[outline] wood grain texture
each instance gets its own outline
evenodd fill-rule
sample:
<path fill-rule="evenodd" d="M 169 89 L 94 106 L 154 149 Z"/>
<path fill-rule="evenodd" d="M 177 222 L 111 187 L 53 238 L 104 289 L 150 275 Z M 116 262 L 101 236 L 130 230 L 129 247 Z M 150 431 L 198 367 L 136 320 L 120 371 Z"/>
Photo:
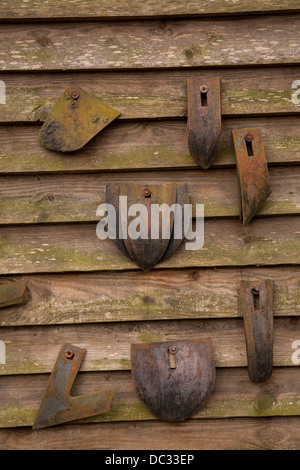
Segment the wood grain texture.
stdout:
<path fill-rule="evenodd" d="M 204 204 L 206 218 L 215 217 L 239 217 L 239 205 L 237 175 L 235 169 L 219 170 L 206 171 L 202 170 L 187 171 L 133 172 L 93 174 L 27 176 L 0 176 L 0 225 L 15 224 L 89 222 L 100 220 L 96 213 L 97 207 L 106 202 L 106 184 L 123 182 L 140 184 L 187 183 L 194 216 L 196 215 L 196 204 Z M 300 215 L 299 190 L 300 166 L 270 168 L 269 173 L 272 192 L 268 198 L 261 206 L 256 215 Z"/>
<path fill-rule="evenodd" d="M 131 270 L 137 268 L 136 264 L 125 257 L 117 248 L 112 240 L 99 240 L 96 235 L 96 224 L 68 224 L 54 225 L 50 224 L 23 226 L 1 226 L 0 231 L 0 238 L 1 274 L 13 274 L 46 272 Z M 250 226 L 243 227 L 239 220 L 229 219 L 206 219 L 204 226 L 204 247 L 200 250 L 185 250 L 185 241 L 171 257 L 157 265 L 157 267 L 168 268 L 234 266 L 261 265 L 300 264 L 300 256 L 299 217 L 286 217 L 266 218 L 258 217 L 251 221 Z"/>
<path fill-rule="evenodd" d="M 111 423 L 88 424 L 84 426 L 84 433 L 81 425 L 65 425 L 34 431 L 25 428 L 15 429 L 4 429 L 0 431 L 0 450 L 21 450 L 25 449 L 40 450 L 130 450 L 218 450 L 300 450 L 300 417 L 274 417 L 272 418 L 236 418 L 205 420 L 188 420 L 179 424 L 172 424 L 156 421 L 151 422 Z"/>
<path fill-rule="evenodd" d="M 300 400 L 299 373 L 297 368 L 274 368 L 272 376 L 269 380 L 261 384 L 256 384 L 250 381 L 246 368 L 226 369 L 217 369 L 215 386 L 212 395 L 202 409 L 194 415 L 192 419 L 202 419 L 240 417 L 294 416 L 300 414 Z M 145 407 L 139 399 L 133 387 L 130 372 L 126 371 L 115 372 L 85 373 L 79 373 L 72 391 L 72 396 L 94 393 L 114 387 L 117 390 L 113 400 L 110 412 L 90 418 L 81 419 L 79 423 L 126 421 L 148 421 L 156 419 Z M 1 377 L 0 418 L 0 428 L 27 426 L 32 426 L 48 380 L 48 375 L 42 375 L 12 376 Z"/>
<path fill-rule="evenodd" d="M 28 301 L 25 305 L 0 308 L 0 326 L 45 325 L 74 324 L 131 321 L 213 318 L 225 318 L 240 317 L 242 313 L 239 300 L 239 284 L 241 279 L 272 279 L 274 286 L 274 316 L 300 316 L 300 267 L 250 268 L 230 268 L 171 270 L 160 270 L 144 273 L 140 271 L 67 274 L 45 274 L 28 276 Z M 0 285 L 19 277 L 0 277 Z"/>
<path fill-rule="evenodd" d="M 51 372 L 62 343 L 67 342 L 76 346 L 86 348 L 87 353 L 81 367 L 82 371 L 128 370 L 131 368 L 130 360 L 130 343 L 166 341 L 172 340 L 204 338 L 210 337 L 213 344 L 216 367 L 245 367 L 247 363 L 244 328 L 242 319 L 181 320 L 179 316 L 179 321 L 124 322 L 120 323 L 81 325 L 50 326 L 46 328 L 42 326 L 10 328 L 1 328 L 1 340 L 6 343 L 6 364 L 0 364 L 0 375 L 30 374 L 47 373 Z M 274 325 L 274 367 L 281 366 L 291 366 L 298 367 L 293 363 L 292 356 L 293 352 L 292 343 L 300 338 L 300 316 L 289 318 L 275 318 Z"/>
<path fill-rule="evenodd" d="M 182 68 L 178 70 L 167 71 L 161 70 L 151 71 L 139 70 L 122 72 L 118 70 L 111 72 L 106 71 L 85 73 L 81 72 L 68 73 L 64 71 L 57 73 L 35 73 L 1 74 L 1 79 L 6 83 L 6 105 L 0 107 L 0 122 L 35 122 L 44 121 L 54 105 L 69 84 L 82 87 L 87 91 L 91 91 L 108 105 L 119 111 L 121 115 L 118 121 L 123 119 L 141 119 L 174 118 L 187 116 L 187 100 L 186 79 L 200 77 L 207 78 L 217 76 L 221 78 L 222 117 L 246 115 L 285 114 L 299 114 L 300 107 L 292 102 L 292 96 L 297 90 L 292 88 L 292 83 L 300 78 L 300 66 L 293 67 L 285 67 L 221 68 L 210 70 L 195 70 Z M 117 120 L 110 127 L 117 125 Z"/>
<path fill-rule="evenodd" d="M 66 2 L 59 0 L 42 1 L 38 0 L 28 0 L 25 2 L 22 0 L 6 0 L 1 3 L 0 8 L 0 19 L 3 20 L 33 19 L 31 20 L 46 19 L 68 19 L 72 21 L 76 19 L 106 19 L 143 18 L 176 17 L 202 16 L 212 15 L 214 16 L 253 13 L 268 13 L 292 11 L 300 11 L 300 1 L 281 0 L 279 3 L 277 0 L 255 0 L 250 1 L 244 0 L 237 2 L 233 0 L 218 0 L 213 2 L 210 0 L 191 0 L 187 3 L 180 0 L 147 0 L 146 2 L 142 0 L 108 0 L 73 0 Z"/>
<path fill-rule="evenodd" d="M 163 169 L 193 169 L 198 168 L 190 154 L 187 145 L 185 121 L 174 120 L 170 121 L 119 122 L 99 134 L 78 152 L 63 155 L 46 149 L 38 142 L 39 127 L 34 125 L 21 126 L 13 125 L 0 126 L 0 174 L 16 174 L 73 172 L 77 173 L 124 170 Z M 267 117 L 239 118 L 223 120 L 223 138 L 221 150 L 213 167 L 220 167 L 235 166 L 236 161 L 231 132 L 234 129 L 259 126 L 261 128 L 268 165 L 300 163 L 300 127 L 298 123 L 299 117 Z"/>
<path fill-rule="evenodd" d="M 80 70 L 135 69 L 187 67 L 208 67 L 289 64 L 298 64 L 299 33 L 300 19 L 299 15 L 239 17 L 234 21 L 227 19 L 218 20 L 194 19 L 189 20 L 112 22 L 104 23 L 93 22 L 79 23 L 20 24 L 17 29 L 12 25 L 5 24 L 1 27 L 0 38 L 2 49 L 0 64 L 0 70 L 6 71 L 59 70 Z"/>

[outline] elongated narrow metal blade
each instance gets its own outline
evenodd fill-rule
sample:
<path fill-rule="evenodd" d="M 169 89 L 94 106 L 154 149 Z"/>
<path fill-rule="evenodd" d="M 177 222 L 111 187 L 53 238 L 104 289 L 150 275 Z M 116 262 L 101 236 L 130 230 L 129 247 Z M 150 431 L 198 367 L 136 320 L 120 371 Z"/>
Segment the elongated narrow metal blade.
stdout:
<path fill-rule="evenodd" d="M 258 211 L 263 202 L 268 198 L 271 192 L 269 181 L 268 168 L 263 143 L 262 136 L 260 128 L 248 128 L 232 131 L 237 164 L 238 182 L 240 205 L 240 218 L 245 226 L 247 225 Z"/>
<path fill-rule="evenodd" d="M 212 165 L 216 159 L 220 149 L 222 139 L 221 118 L 221 101 L 220 78 L 202 79 L 188 78 L 187 83 L 188 113 L 187 132 L 188 144 L 190 152 L 196 163 L 204 169 L 206 169 Z"/>
<path fill-rule="evenodd" d="M 273 355 L 273 284 L 271 280 L 258 281 L 249 281 L 243 280 L 240 284 L 240 294 L 242 313 L 244 320 L 245 333 L 247 350 L 248 368 L 249 377 L 254 382 L 262 382 L 268 379 L 272 375 Z"/>
<path fill-rule="evenodd" d="M 39 135 L 39 139 L 43 146 L 51 150 L 63 152 L 69 152 L 77 150 L 81 148 L 99 132 L 121 114 L 106 105 L 92 93 L 88 93 L 81 88 L 69 86 L 54 106 L 43 125 Z"/>
<path fill-rule="evenodd" d="M 77 397 L 70 396 L 70 392 L 75 379 L 86 352 L 85 350 L 69 344 L 64 344 L 59 354 L 49 380 L 34 424 L 32 429 L 39 429 L 70 421 L 97 415 L 110 411 L 110 405 L 116 390 L 107 390 Z"/>
<path fill-rule="evenodd" d="M 156 416 L 166 421 L 177 422 L 184 420 L 194 415 L 204 404 L 210 396 L 214 388 L 216 374 L 213 349 L 211 339 L 202 339 L 174 341 L 155 343 L 131 344 L 131 363 L 133 384 L 139 397 L 146 407 Z"/>

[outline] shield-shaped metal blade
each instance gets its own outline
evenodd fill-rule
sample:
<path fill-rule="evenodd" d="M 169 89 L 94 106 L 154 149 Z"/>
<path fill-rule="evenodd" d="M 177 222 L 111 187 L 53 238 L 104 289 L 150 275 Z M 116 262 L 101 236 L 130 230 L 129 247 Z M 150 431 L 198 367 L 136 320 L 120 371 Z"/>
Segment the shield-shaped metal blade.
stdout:
<path fill-rule="evenodd" d="M 114 241 L 122 253 L 126 253 L 139 267 L 145 271 L 149 271 L 158 263 L 172 254 L 175 249 L 179 246 L 183 239 L 183 215 L 180 219 L 179 239 L 174 238 L 174 217 L 177 212 L 172 210 L 172 205 L 177 204 L 181 212 L 183 207 L 188 201 L 187 184 L 182 185 L 171 183 L 141 185 L 143 184 L 121 183 L 119 184 L 108 184 L 106 187 L 106 203 L 114 205 L 116 212 L 117 233 Z M 137 238 L 132 237 L 130 229 L 131 223 L 135 223 L 136 219 L 136 213 L 134 209 L 134 215 L 130 214 L 129 207 L 134 208 L 138 211 L 138 204 L 141 210 L 138 217 L 140 233 Z M 141 226 L 145 227 L 144 234 L 142 234 Z M 123 206 L 123 200 L 119 199 L 125 197 L 126 200 Z M 159 207 L 161 207 L 162 215 L 160 218 Z M 169 230 L 164 229 L 169 226 Z"/>
<path fill-rule="evenodd" d="M 131 364 L 133 384 L 139 397 L 149 411 L 159 418 L 169 422 L 180 422 L 194 415 L 204 404 L 210 396 L 214 388 L 216 373 L 213 349 L 211 339 L 201 339 L 135 344 L 131 344 Z"/>

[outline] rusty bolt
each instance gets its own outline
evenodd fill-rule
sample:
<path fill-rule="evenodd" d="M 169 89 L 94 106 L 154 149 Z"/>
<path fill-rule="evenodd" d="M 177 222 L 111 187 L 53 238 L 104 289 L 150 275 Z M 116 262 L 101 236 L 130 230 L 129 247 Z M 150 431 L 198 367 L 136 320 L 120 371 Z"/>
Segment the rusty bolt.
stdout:
<path fill-rule="evenodd" d="M 143 190 L 143 193 L 144 197 L 151 197 L 151 193 L 150 189 L 146 188 Z"/>
<path fill-rule="evenodd" d="M 208 86 L 207 85 L 204 85 L 200 86 L 200 92 L 203 93 L 207 93 L 208 91 Z"/>
<path fill-rule="evenodd" d="M 245 139 L 245 140 L 249 142 L 254 140 L 254 138 L 253 134 L 249 132 L 249 133 L 246 134 Z"/>
<path fill-rule="evenodd" d="M 74 355 L 74 352 L 72 350 L 68 349 L 67 351 L 66 349 L 65 356 L 67 359 L 73 359 Z"/>
<path fill-rule="evenodd" d="M 177 350 L 178 349 L 174 346 L 172 346 L 169 348 L 169 352 L 172 354 L 176 354 Z"/>
<path fill-rule="evenodd" d="M 71 98 L 75 100 L 76 100 L 80 97 L 80 93 L 76 90 L 73 90 L 71 93 Z"/>

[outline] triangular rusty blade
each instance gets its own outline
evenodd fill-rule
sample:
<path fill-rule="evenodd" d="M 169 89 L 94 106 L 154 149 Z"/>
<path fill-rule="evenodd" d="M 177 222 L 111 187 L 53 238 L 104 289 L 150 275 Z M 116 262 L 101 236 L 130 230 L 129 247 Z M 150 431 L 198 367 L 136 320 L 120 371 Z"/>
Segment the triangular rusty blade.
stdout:
<path fill-rule="evenodd" d="M 232 133 L 236 157 L 238 178 L 238 185 L 240 204 L 240 218 L 245 226 L 247 225 L 258 211 L 261 205 L 269 196 L 271 192 L 269 181 L 268 169 L 261 132 L 260 128 L 245 128 L 247 129 L 233 130 Z"/>
<path fill-rule="evenodd" d="M 19 280 L 0 285 L 0 308 L 3 307 L 24 303 L 26 299 L 25 298 L 26 288 L 28 283 L 28 279 Z"/>
<path fill-rule="evenodd" d="M 173 341 L 154 343 L 131 344 L 131 364 L 133 384 L 140 399 L 150 412 L 159 418 L 171 422 L 180 422 L 194 415 L 204 404 L 210 396 L 214 388 L 216 373 L 213 349 L 211 339 L 204 339 Z"/>
<path fill-rule="evenodd" d="M 182 221 L 180 229 L 175 227 L 176 222 L 174 216 L 174 225 L 172 235 L 167 249 L 164 255 L 161 260 L 162 261 L 166 259 L 173 254 L 173 253 L 180 245 L 184 239 L 184 226 L 183 222 L 184 212 L 184 205 L 189 203 L 189 196 L 187 183 L 182 185 L 177 185 L 176 194 L 176 204 L 181 206 Z M 181 238 L 176 239 L 175 236 L 175 229 L 179 231 Z M 180 217 L 178 220 L 180 221 Z"/>
<path fill-rule="evenodd" d="M 272 375 L 273 355 L 273 284 L 271 280 L 257 281 L 247 281 L 243 280 L 240 284 L 240 294 L 242 314 L 244 319 L 245 334 L 247 350 L 248 370 L 250 379 L 254 382 L 262 382 L 268 379 Z"/>
<path fill-rule="evenodd" d="M 151 232 L 154 228 L 151 220 L 152 204 L 165 204 L 170 207 L 176 200 L 176 185 L 169 183 L 157 185 L 148 185 L 128 184 L 124 183 L 121 187 L 121 194 L 127 194 L 128 198 L 127 202 L 129 207 L 135 204 L 143 204 L 147 210 L 146 214 L 148 229 L 147 239 L 132 239 L 128 233 L 128 238 L 124 240 L 124 244 L 129 254 L 139 267 L 145 271 L 151 270 L 154 266 L 160 262 L 169 244 L 170 238 L 173 228 L 173 214 L 171 213 L 168 220 L 170 221 L 170 234 L 169 238 L 162 238 L 161 233 L 161 224 L 157 220 L 158 239 L 151 238 Z M 128 231 L 131 222 L 135 219 L 135 216 L 132 217 L 128 216 Z M 142 214 L 140 216 L 145 220 Z"/>
<path fill-rule="evenodd" d="M 216 159 L 220 149 L 222 140 L 221 117 L 221 101 L 220 78 L 200 79 L 188 78 L 187 83 L 188 117 L 187 126 L 187 132 L 188 144 L 191 155 L 199 166 L 206 169 L 212 165 Z"/>
<path fill-rule="evenodd" d="M 69 344 L 64 344 L 59 354 L 47 385 L 33 428 L 34 429 L 39 429 L 59 424 L 105 413 L 110 410 L 110 405 L 116 390 L 112 389 L 81 396 L 75 397 L 70 396 L 70 392 L 78 371 L 85 355 L 86 350 Z"/>
<path fill-rule="evenodd" d="M 40 130 L 39 139 L 43 146 L 51 150 L 63 152 L 68 152 L 75 151 L 81 148 L 100 131 L 120 115 L 119 112 L 107 106 L 92 93 L 88 93 L 81 88 L 76 86 L 69 86 L 62 95 L 54 106 Z"/>

